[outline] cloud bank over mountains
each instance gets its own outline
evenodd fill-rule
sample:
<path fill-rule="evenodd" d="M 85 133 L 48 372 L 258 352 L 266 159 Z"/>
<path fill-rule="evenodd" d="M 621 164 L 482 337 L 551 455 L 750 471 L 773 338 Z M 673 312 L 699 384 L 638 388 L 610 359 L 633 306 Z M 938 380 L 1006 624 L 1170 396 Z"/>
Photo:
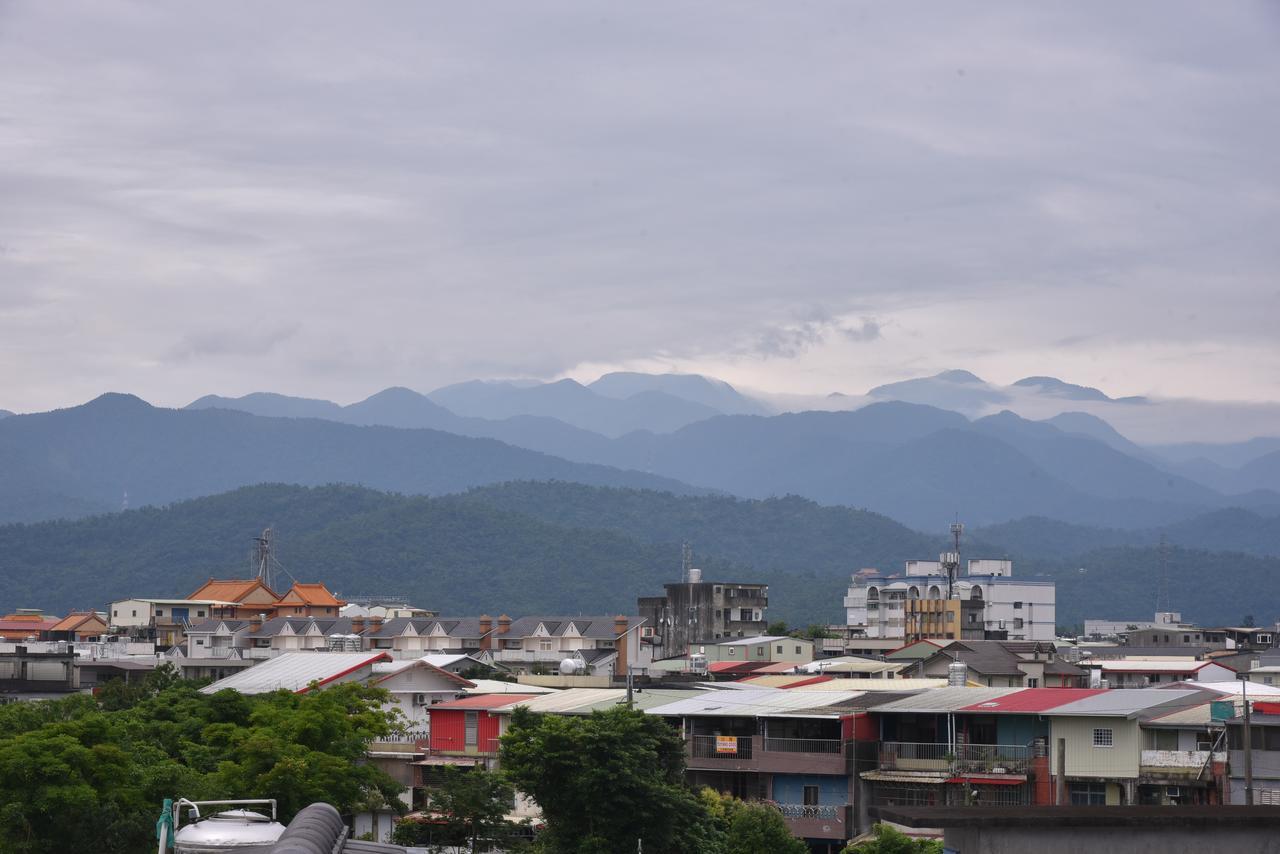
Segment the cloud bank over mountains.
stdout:
<path fill-rule="evenodd" d="M 961 365 L 1006 387 L 1032 367 L 1115 396 L 1280 400 L 1278 249 L 1280 178 L 1271 163 L 1280 145 L 1280 17 L 1272 4 L 1133 3 L 1120 6 L 985 4 L 983 8 L 703 3 L 509 5 L 502 11 L 392 1 L 378 9 L 291 1 L 245 11 L 225 4 L 30 3 L 0 5 L 0 118 L 7 130 L 0 179 L 0 406 L 22 412 L 68 405 L 117 388 L 175 407 L 208 389 L 235 396 L 265 388 L 352 402 L 387 384 L 426 390 L 483 376 L 592 379 L 613 370 L 701 373 L 769 394 L 849 394 Z"/>

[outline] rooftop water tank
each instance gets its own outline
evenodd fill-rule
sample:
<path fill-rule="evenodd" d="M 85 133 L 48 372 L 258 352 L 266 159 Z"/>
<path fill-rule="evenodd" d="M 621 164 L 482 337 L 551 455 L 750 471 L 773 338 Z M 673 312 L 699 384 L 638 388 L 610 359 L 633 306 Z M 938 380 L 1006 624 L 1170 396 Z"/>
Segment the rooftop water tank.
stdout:
<path fill-rule="evenodd" d="M 949 687 L 965 687 L 967 684 L 967 666 L 964 662 L 956 661 L 948 665 L 948 673 L 947 678 Z"/>
<path fill-rule="evenodd" d="M 559 673 L 562 675 L 578 675 L 584 672 L 585 668 L 585 664 L 582 660 L 571 657 L 561 660 L 559 667 Z"/>
<path fill-rule="evenodd" d="M 179 854 L 212 854 L 274 843 L 284 831 L 286 827 L 258 812 L 234 808 L 180 827 L 174 837 L 175 851 Z"/>

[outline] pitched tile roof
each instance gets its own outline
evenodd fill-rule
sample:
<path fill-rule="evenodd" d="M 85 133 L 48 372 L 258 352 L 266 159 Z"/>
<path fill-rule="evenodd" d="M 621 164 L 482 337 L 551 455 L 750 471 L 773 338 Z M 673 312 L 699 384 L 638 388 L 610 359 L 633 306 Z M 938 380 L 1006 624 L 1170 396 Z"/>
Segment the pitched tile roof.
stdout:
<path fill-rule="evenodd" d="M 325 636 L 340 634 L 353 634 L 352 622 L 350 618 L 328 618 L 298 617 L 274 617 L 263 622 L 259 629 L 250 633 L 249 638 L 272 638 L 284 632 L 286 624 L 294 635 L 305 635 L 313 625 Z"/>
<path fill-rule="evenodd" d="M 323 583 L 305 583 L 295 582 L 288 592 L 279 600 L 278 604 L 287 605 L 307 605 L 315 607 L 341 607 L 344 603 L 337 599 L 327 588 Z"/>
<path fill-rule="evenodd" d="M 258 578 L 253 579 L 209 580 L 190 595 L 189 599 L 208 599 L 240 603 L 257 587 L 265 589 L 276 601 L 281 597 Z"/>
<path fill-rule="evenodd" d="M 49 631 L 65 632 L 66 631 L 73 631 L 79 628 L 88 621 L 95 620 L 105 625 L 105 623 L 95 612 L 73 612 L 50 628 Z"/>

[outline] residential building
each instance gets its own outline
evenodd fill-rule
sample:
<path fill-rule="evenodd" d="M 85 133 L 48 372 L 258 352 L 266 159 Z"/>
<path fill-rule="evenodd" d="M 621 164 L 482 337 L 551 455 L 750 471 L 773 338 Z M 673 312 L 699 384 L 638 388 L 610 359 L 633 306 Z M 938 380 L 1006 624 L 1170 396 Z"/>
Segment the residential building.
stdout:
<path fill-rule="evenodd" d="M 844 602 L 847 626 L 872 638 L 957 640 L 964 639 L 1052 640 L 1056 637 L 1056 594 L 1053 582 L 1016 580 L 1011 561 L 969 560 L 967 574 L 955 580 L 948 596 L 948 580 L 940 562 L 906 561 L 904 576 L 875 575 L 866 570 L 854 574 Z"/>
<path fill-rule="evenodd" d="M 178 599 L 135 598 L 111 602 L 108 619 L 109 627 L 115 633 L 137 640 L 151 640 L 162 650 L 183 643 L 187 626 L 221 616 L 232 616 L 236 611 L 237 605 L 234 601 L 202 598 Z"/>
<path fill-rule="evenodd" d="M 211 578 L 188 597 L 193 600 L 214 600 L 233 604 L 230 609 L 217 615 L 235 618 L 248 618 L 260 615 L 273 616 L 276 603 L 282 598 L 260 578 L 215 580 Z"/>
<path fill-rule="evenodd" d="M 394 658 L 418 658 L 426 654 L 462 654 L 479 652 L 487 636 L 495 629 L 491 618 L 397 617 L 383 621 L 379 616 L 353 617 L 353 631 L 362 632 L 367 648 L 386 651 Z M 506 620 L 509 627 L 510 618 L 505 615 L 498 620 Z"/>
<path fill-rule="evenodd" d="M 323 618 L 338 618 L 340 610 L 345 603 L 336 598 L 323 583 L 307 583 L 295 582 L 292 586 L 275 604 L 274 612 L 275 616 L 301 616 Z"/>
<path fill-rule="evenodd" d="M 1256 701 L 1251 699 L 1250 731 L 1252 745 L 1251 764 L 1254 792 L 1253 803 L 1261 805 L 1280 805 L 1280 701 Z M 1230 802 L 1236 804 L 1246 804 L 1246 787 L 1243 752 L 1245 748 L 1244 719 L 1242 714 L 1223 721 L 1227 731 L 1231 777 Z"/>
<path fill-rule="evenodd" d="M 762 636 L 756 637 L 700 641 L 691 645 L 691 652 L 705 656 L 708 663 L 719 662 L 764 662 L 804 664 L 814 661 L 814 640 L 784 636 Z"/>
<path fill-rule="evenodd" d="M 409 741 L 424 741 L 429 739 L 430 721 L 428 710 L 432 705 L 457 699 L 465 695 L 466 691 L 476 687 L 474 682 L 420 659 L 383 662 L 374 665 L 372 684 L 389 692 L 389 700 L 382 705 L 385 710 L 398 710 L 403 717 L 404 729 L 400 736 Z"/>
<path fill-rule="evenodd" d="M 1156 612 L 1152 620 L 1143 620 L 1137 619 L 1129 620 L 1085 619 L 1084 624 L 1084 637 L 1092 639 L 1107 639 L 1118 638 L 1128 632 L 1145 629 L 1176 627 L 1182 625 L 1182 615 L 1178 612 Z"/>
<path fill-rule="evenodd" d="M 245 653 L 250 658 L 271 658 L 285 653 L 304 650 L 359 651 L 365 646 L 351 619 L 342 618 L 286 617 L 282 616 L 260 621 L 257 617 L 249 619 L 249 631 L 245 636 L 250 644 Z"/>
<path fill-rule="evenodd" d="M 482 633 L 479 652 L 474 654 L 480 661 L 493 664 L 516 673 L 564 672 L 563 662 L 571 660 L 573 673 L 585 675 L 610 675 L 619 679 L 635 669 L 647 667 L 653 648 L 640 642 L 648 623 L 642 616 L 527 616 L 513 620 L 503 614 L 495 622 L 488 616 L 479 617 L 479 627 Z"/>
<path fill-rule="evenodd" d="M 1140 688 L 1187 681 L 1208 682 L 1232 681 L 1237 677 L 1236 670 L 1212 661 L 1200 661 L 1188 658 L 1181 659 L 1162 657 L 1158 658 L 1083 659 L 1078 663 L 1089 672 L 1090 685 L 1114 688 Z"/>
<path fill-rule="evenodd" d="M 491 769 L 497 768 L 499 739 L 505 732 L 508 719 L 497 713 L 500 709 L 534 699 L 538 695 L 532 693 L 495 695 L 476 695 L 428 706 L 430 755 L 447 764 L 466 766 L 478 765 Z"/>
<path fill-rule="evenodd" d="M 50 640 L 59 641 L 98 641 L 106 634 L 108 627 L 106 619 L 95 612 L 87 611 L 85 612 L 73 612 L 48 629 L 48 636 Z"/>
<path fill-rule="evenodd" d="M 40 609 L 18 609 L 0 618 L 0 641 L 14 641 L 18 642 L 48 640 L 48 633 L 62 618 L 46 616 Z"/>
<path fill-rule="evenodd" d="M 1086 687 L 1087 671 L 1058 657 L 1054 643 L 1032 641 L 1000 641 L 966 640 L 950 642 L 905 670 L 904 675 L 928 678 L 948 678 L 951 674 L 951 666 L 956 663 L 965 664 L 965 680 L 990 687 L 1024 687 L 1029 688 Z"/>
<path fill-rule="evenodd" d="M 638 599 L 638 613 L 650 630 L 642 635 L 642 641 L 654 647 L 653 658 L 671 658 L 685 655 L 692 644 L 709 640 L 751 637 L 765 634 L 767 625 L 768 588 L 766 584 L 701 580 L 701 570 L 691 569 L 684 582 L 664 584 L 665 595 Z"/>

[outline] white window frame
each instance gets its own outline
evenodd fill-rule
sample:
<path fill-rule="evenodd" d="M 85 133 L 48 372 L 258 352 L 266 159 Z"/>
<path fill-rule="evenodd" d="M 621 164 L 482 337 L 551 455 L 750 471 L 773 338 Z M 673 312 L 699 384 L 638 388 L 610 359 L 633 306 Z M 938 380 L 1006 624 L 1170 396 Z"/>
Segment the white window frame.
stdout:
<path fill-rule="evenodd" d="M 1094 728 L 1092 731 L 1092 747 L 1097 748 L 1114 748 L 1114 728 Z"/>

